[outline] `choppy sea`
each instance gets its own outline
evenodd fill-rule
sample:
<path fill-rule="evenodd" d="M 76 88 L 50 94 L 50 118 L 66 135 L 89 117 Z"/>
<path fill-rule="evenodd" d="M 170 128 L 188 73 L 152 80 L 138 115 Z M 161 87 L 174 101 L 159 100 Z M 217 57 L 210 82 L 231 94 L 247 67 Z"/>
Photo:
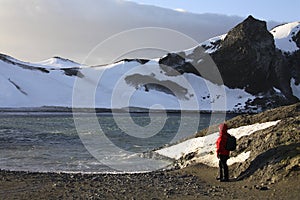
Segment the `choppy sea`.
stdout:
<path fill-rule="evenodd" d="M 134 172 L 149 171 L 164 167 L 171 163 L 167 160 L 143 158 L 144 153 L 173 142 L 183 139 L 192 135 L 196 132 L 213 124 L 219 123 L 226 119 L 233 117 L 232 115 L 216 114 L 180 113 L 163 114 L 159 113 L 152 114 L 146 113 L 133 113 L 129 114 L 119 113 L 115 114 L 109 113 L 100 113 L 92 115 L 88 114 L 80 114 L 49 112 L 4 112 L 0 114 L 0 169 L 19 171 L 52 172 L 87 173 L 126 172 Z"/>

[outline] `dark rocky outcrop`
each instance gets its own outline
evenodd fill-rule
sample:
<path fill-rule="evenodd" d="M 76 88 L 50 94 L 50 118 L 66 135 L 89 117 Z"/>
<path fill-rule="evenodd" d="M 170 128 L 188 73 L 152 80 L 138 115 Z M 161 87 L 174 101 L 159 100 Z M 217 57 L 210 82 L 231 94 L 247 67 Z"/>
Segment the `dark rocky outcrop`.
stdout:
<path fill-rule="evenodd" d="M 297 47 L 299 47 L 300 49 L 300 32 L 296 33 L 295 34 L 292 38 L 295 43 L 296 43 Z"/>
<path fill-rule="evenodd" d="M 300 75 L 297 68 L 299 68 L 300 60 L 294 56 L 288 56 L 284 54 L 279 50 L 275 48 L 273 36 L 267 29 L 265 22 L 255 19 L 251 15 L 244 21 L 229 32 L 226 37 L 221 43 L 221 47 L 215 52 L 210 54 L 217 65 L 223 78 L 225 85 L 226 85 L 232 88 L 244 88 L 248 92 L 255 95 L 262 93 L 275 101 L 274 105 L 278 104 L 280 105 L 298 102 L 298 99 L 293 94 L 290 85 L 291 77 Z M 285 99 L 279 98 L 273 93 L 273 87 L 280 89 Z M 291 61 L 294 65 L 290 65 Z M 266 100 L 265 103 L 269 103 Z"/>
<path fill-rule="evenodd" d="M 46 69 L 42 67 L 34 67 L 18 61 L 9 56 L 2 54 L 0 54 L 0 60 L 2 60 L 4 62 L 18 66 L 24 69 L 35 70 L 45 73 L 49 73 L 49 70 Z"/>
<path fill-rule="evenodd" d="M 191 63 L 187 62 L 186 62 L 185 58 L 186 56 L 184 52 L 179 52 L 181 53 L 168 53 L 167 56 L 164 57 L 159 60 L 159 63 L 162 70 L 169 76 L 176 76 L 185 73 L 193 73 L 197 75 L 201 75 L 200 74 L 194 67 Z"/>
<path fill-rule="evenodd" d="M 65 75 L 70 76 L 76 76 L 80 78 L 82 78 L 85 76 L 81 73 L 80 68 L 63 68 L 60 70 L 63 70 Z"/>
<path fill-rule="evenodd" d="M 272 69 L 270 69 L 275 53 L 275 48 L 273 36 L 267 29 L 265 22 L 254 19 L 251 15 L 246 20 L 232 29 L 221 43 L 221 47 L 211 55 L 218 67 L 223 78 L 224 84 L 232 88 L 245 88 L 247 92 L 254 94 L 262 92 L 266 92 L 272 89 L 272 83 L 270 82 Z"/>
<path fill-rule="evenodd" d="M 178 99 L 187 100 L 189 99 L 190 95 L 188 92 L 188 89 L 176 83 L 169 80 L 160 80 L 156 79 L 154 75 L 152 76 L 142 75 L 138 74 L 134 74 L 126 77 L 125 80 L 127 84 L 131 85 L 137 89 L 141 89 L 147 92 L 149 92 L 149 90 L 154 90 L 166 93 L 177 97 Z"/>
<path fill-rule="evenodd" d="M 171 74 L 164 65 L 176 70 L 179 74 L 186 73 L 193 73 L 218 84 L 224 84 L 230 88 L 236 88 L 245 89 L 247 92 L 257 96 L 255 100 L 247 103 L 247 106 L 258 107 L 264 110 L 284 105 L 296 103 L 300 100 L 292 94 L 291 79 L 294 78 L 296 84 L 300 84 L 300 50 L 290 53 L 283 52 L 276 48 L 273 36 L 267 29 L 266 22 L 258 20 L 250 16 L 227 33 L 225 40 L 217 40 L 215 44 L 210 44 L 213 46 L 204 46 L 204 48 L 197 48 L 187 56 L 184 52 L 169 54 L 160 60 L 161 67 L 167 74 L 172 75 L 177 73 Z M 205 48 L 211 48 L 215 50 L 209 55 L 218 69 L 218 71 L 207 73 L 213 70 L 212 64 L 207 57 L 208 53 L 205 53 Z M 300 31 L 294 34 L 293 39 L 299 47 L 300 44 Z M 221 74 L 222 81 L 213 78 L 217 72 Z M 281 93 L 276 92 L 274 88 L 280 89 Z"/>

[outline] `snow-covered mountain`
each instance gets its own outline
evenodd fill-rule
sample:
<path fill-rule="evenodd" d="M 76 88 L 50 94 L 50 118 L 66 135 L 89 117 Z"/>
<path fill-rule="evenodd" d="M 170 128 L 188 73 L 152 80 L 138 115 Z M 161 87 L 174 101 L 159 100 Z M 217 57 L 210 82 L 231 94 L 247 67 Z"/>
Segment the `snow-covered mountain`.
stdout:
<path fill-rule="evenodd" d="M 225 85 L 230 88 L 238 88 L 243 89 L 256 97 L 254 101 L 248 103 L 249 106 L 254 106 L 259 108 L 266 109 L 292 103 L 299 101 L 300 65 L 300 43 L 299 22 L 282 25 L 277 27 L 270 32 L 267 28 L 266 23 L 250 16 L 232 29 L 226 34 L 213 38 L 205 42 L 200 45 L 206 50 L 204 51 L 197 47 L 192 50 L 169 54 L 167 57 L 163 58 L 162 63 L 168 65 L 181 72 L 188 72 L 198 74 L 199 69 L 212 70 L 202 62 L 204 54 L 209 54 L 216 65 Z M 218 83 L 218 80 L 214 80 L 207 77 L 211 82 Z M 273 35 L 276 29 L 277 34 Z"/>
<path fill-rule="evenodd" d="M 176 76 L 170 76 L 162 70 L 157 60 L 144 61 L 138 60 L 124 60 L 107 66 L 91 67 L 82 66 L 72 61 L 56 57 L 39 63 L 28 63 L 20 61 L 5 55 L 0 55 L 0 68 L 1 72 L 0 81 L 1 92 L 0 107 L 25 107 L 58 106 L 71 107 L 72 103 L 73 93 L 77 93 L 80 98 L 80 103 L 74 106 L 81 107 L 90 107 L 87 103 L 89 100 L 85 92 L 81 93 L 79 85 L 77 92 L 75 85 L 76 80 L 82 84 L 88 84 L 87 88 L 97 87 L 95 95 L 95 106 L 98 108 L 124 108 L 128 107 L 151 108 L 154 104 L 159 104 L 163 106 L 156 109 L 189 110 L 210 110 L 213 108 L 217 110 L 233 110 L 237 108 L 242 108 L 246 101 L 255 97 L 239 89 L 230 89 L 223 85 L 214 84 L 198 76 L 188 73 Z M 208 90 L 217 91 L 212 92 Z"/>
<path fill-rule="evenodd" d="M 275 28 L 269 32 L 266 27 L 266 23 L 255 19 L 250 16 L 243 22 L 224 35 L 211 39 L 194 48 L 175 53 L 170 53 L 160 58 L 151 60 L 135 59 L 126 59 L 112 64 L 99 66 L 85 66 L 67 59 L 56 57 L 41 62 L 33 63 L 24 62 L 5 55 L 0 55 L 0 107 L 34 107 L 49 106 L 105 108 L 114 109 L 126 108 L 130 107 L 160 109 L 179 110 L 206 110 L 229 111 L 259 111 L 266 108 L 299 101 L 300 94 L 299 43 L 300 39 L 299 23 L 286 24 Z"/>

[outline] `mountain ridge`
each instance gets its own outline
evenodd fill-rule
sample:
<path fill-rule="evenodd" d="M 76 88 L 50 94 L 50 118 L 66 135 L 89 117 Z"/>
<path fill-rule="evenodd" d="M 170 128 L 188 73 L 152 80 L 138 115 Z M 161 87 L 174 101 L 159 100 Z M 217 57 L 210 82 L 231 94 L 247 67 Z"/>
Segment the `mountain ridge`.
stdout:
<path fill-rule="evenodd" d="M 138 59 L 124 59 L 112 64 L 88 67 L 64 58 L 56 57 L 37 63 L 24 62 L 2 54 L 0 55 L 2 78 L 2 90 L 7 92 L 2 94 L 0 107 L 25 107 L 58 106 L 73 107 L 72 103 L 74 84 L 76 80 L 91 82 L 100 81 L 93 74 L 101 76 L 100 86 L 97 90 L 95 98 L 97 108 L 111 109 L 129 107 L 149 108 L 154 104 L 162 104 L 165 110 L 205 110 L 243 112 L 257 112 L 282 105 L 292 104 L 300 100 L 300 71 L 299 67 L 300 59 L 300 50 L 296 49 L 292 52 L 284 52 L 277 47 L 272 32 L 267 30 L 266 22 L 258 20 L 250 16 L 227 33 L 227 34 L 213 38 L 191 49 L 179 52 L 172 52 L 160 58 L 152 60 Z M 117 93 L 122 98 L 131 99 L 129 104 L 125 105 L 120 100 L 114 106 L 110 103 L 113 95 Z M 298 32 L 288 33 L 288 37 L 295 38 L 291 41 L 298 45 L 300 35 L 298 27 L 294 26 Z M 283 25 L 276 27 L 277 33 Z M 186 107 L 180 107 L 180 102 L 184 103 Z M 84 103 L 86 96 L 80 96 Z M 197 102 L 197 106 L 192 106 L 192 102 Z M 213 62 L 217 67 L 213 68 Z M 15 67 L 19 66 L 24 70 Z"/>
<path fill-rule="evenodd" d="M 231 88 L 238 88 L 242 89 L 258 97 L 253 102 L 249 102 L 249 106 L 255 106 L 257 105 L 263 109 L 266 109 L 283 105 L 291 104 L 299 101 L 299 97 L 295 91 L 299 82 L 300 49 L 298 48 L 291 52 L 285 52 L 275 43 L 278 39 L 271 32 L 267 30 L 266 22 L 258 20 L 251 16 L 249 17 L 232 29 L 226 34 L 211 39 L 200 45 L 205 49 L 205 53 L 198 46 L 188 53 L 182 52 L 168 54 L 168 57 L 162 58 L 166 61 L 164 64 L 173 66 L 177 70 L 182 73 L 187 72 L 191 72 L 190 68 L 195 68 L 194 71 L 198 71 L 202 66 L 196 63 L 203 58 L 196 55 L 208 53 L 212 58 L 214 62 L 217 66 L 225 85 Z M 294 28 L 299 32 L 294 32 L 287 29 L 283 30 L 286 32 L 285 42 L 296 43 L 300 34 L 299 29 L 300 25 L 296 24 Z M 285 25 L 280 25 L 275 29 L 281 29 Z M 286 38 L 294 38 L 295 41 L 287 39 Z M 185 62 L 191 59 L 195 60 L 191 62 Z M 180 62 L 185 64 L 177 66 Z"/>

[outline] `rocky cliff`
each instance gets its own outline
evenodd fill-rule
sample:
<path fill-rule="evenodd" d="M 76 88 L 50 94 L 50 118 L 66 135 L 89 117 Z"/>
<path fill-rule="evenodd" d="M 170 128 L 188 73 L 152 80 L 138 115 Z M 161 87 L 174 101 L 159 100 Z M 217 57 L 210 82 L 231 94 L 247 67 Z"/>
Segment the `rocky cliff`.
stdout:
<path fill-rule="evenodd" d="M 275 44 L 274 36 L 267 28 L 266 22 L 258 20 L 250 16 L 232 29 L 223 37 L 204 43 L 190 53 L 184 52 L 169 54 L 160 60 L 162 68 L 166 65 L 171 67 L 180 73 L 192 73 L 202 76 L 201 72 L 204 70 L 208 71 L 212 70 L 210 59 L 207 57 L 211 57 L 218 70 L 210 73 L 220 73 L 223 83 L 230 88 L 238 88 L 243 89 L 247 92 L 257 96 L 256 100 L 249 102 L 249 106 L 257 106 L 265 109 L 294 103 L 300 100 L 292 93 L 291 81 L 294 80 L 297 86 L 300 82 L 300 33 L 299 29 L 300 25 L 290 34 L 292 38 L 287 42 L 296 43 L 298 49 L 292 52 L 280 50 Z M 215 80 L 212 76 L 204 77 L 219 84 L 221 80 Z"/>
<path fill-rule="evenodd" d="M 231 30 L 220 44 L 220 48 L 211 54 L 214 61 L 217 65 L 223 78 L 225 85 L 234 88 L 245 88 L 248 93 L 255 94 L 274 94 L 274 87 L 280 89 L 286 99 L 285 103 L 295 103 L 298 99 L 294 97 L 290 86 L 290 81 L 294 71 L 298 72 L 296 69 L 300 62 L 295 56 L 288 56 L 275 47 L 275 44 L 273 36 L 267 29 L 266 22 L 255 19 L 250 15 L 248 18 Z M 293 69 L 289 62 L 293 62 L 294 65 Z"/>

